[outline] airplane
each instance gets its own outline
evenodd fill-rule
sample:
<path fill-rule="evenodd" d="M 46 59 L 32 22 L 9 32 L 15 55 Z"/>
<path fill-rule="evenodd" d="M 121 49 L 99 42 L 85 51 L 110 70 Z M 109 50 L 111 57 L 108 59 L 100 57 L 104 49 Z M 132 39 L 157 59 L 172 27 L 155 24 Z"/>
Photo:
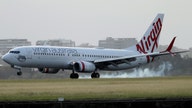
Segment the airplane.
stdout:
<path fill-rule="evenodd" d="M 103 70 L 112 71 L 128 69 L 137 67 L 141 65 L 147 64 L 156 60 L 161 56 L 166 55 L 174 55 L 178 53 L 183 53 L 189 51 L 180 51 L 172 52 L 171 50 L 175 41 L 176 37 L 175 36 L 165 51 L 157 52 L 159 41 L 160 33 L 162 29 L 164 14 L 157 14 L 157 15 L 141 39 L 137 44 L 132 46 L 125 49 L 113 49 L 91 48 L 65 47 L 45 46 L 25 46 L 13 48 L 9 52 L 2 56 L 2 59 L 12 67 L 18 70 L 17 75 L 22 75 L 21 68 L 23 67 L 34 68 L 38 68 L 39 71 L 43 73 L 56 73 L 60 70 L 68 69 L 72 71 L 69 78 L 76 79 L 80 78 L 78 73 L 92 73 L 91 78 L 100 78 L 99 70 Z"/>

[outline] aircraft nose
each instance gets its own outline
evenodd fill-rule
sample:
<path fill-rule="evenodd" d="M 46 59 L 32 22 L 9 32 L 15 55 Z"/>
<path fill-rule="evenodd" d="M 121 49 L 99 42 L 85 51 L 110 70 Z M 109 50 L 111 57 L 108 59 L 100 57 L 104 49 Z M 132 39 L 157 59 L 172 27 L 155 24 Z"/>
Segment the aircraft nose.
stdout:
<path fill-rule="evenodd" d="M 2 56 L 1 59 L 7 63 L 11 63 L 10 62 L 8 55 L 9 54 L 6 54 Z"/>

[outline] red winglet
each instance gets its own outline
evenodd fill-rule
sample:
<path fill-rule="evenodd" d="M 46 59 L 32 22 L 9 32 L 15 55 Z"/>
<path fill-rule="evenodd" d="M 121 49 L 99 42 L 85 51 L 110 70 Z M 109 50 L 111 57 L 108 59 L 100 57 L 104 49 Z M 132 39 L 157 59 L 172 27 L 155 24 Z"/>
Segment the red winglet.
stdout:
<path fill-rule="evenodd" d="M 172 54 L 172 55 L 176 55 L 175 54 L 171 52 L 171 50 L 175 41 L 176 37 L 175 36 L 165 51 L 163 51 L 160 53 L 167 52 L 168 52 Z"/>
<path fill-rule="evenodd" d="M 176 38 L 175 36 L 173 39 L 166 50 L 166 51 L 171 52 L 171 50 L 173 46 L 174 42 Z"/>

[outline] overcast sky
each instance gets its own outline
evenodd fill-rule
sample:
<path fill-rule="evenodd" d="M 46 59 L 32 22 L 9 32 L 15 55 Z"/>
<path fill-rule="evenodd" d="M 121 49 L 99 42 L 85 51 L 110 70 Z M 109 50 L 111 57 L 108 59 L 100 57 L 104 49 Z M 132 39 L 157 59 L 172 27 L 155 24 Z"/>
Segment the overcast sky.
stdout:
<path fill-rule="evenodd" d="M 76 46 L 82 43 L 90 43 L 94 45 L 98 45 L 98 40 L 106 39 L 106 37 L 123 38 L 136 38 L 138 41 L 142 37 L 149 25 L 158 13 L 165 13 L 163 24 L 163 28 L 161 34 L 160 40 L 160 44 L 165 45 L 169 44 L 173 37 L 177 36 L 175 46 L 181 48 L 187 48 L 192 47 L 192 0 L 0 0 L 0 39 L 15 38 L 26 38 L 34 44 L 37 40 L 56 39 L 70 39 L 76 42 Z"/>

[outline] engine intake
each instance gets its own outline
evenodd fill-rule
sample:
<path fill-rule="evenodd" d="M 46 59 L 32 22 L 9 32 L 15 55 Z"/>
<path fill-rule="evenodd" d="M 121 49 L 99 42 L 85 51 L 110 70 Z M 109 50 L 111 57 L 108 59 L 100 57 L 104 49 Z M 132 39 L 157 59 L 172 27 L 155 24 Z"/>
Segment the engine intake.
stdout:
<path fill-rule="evenodd" d="M 77 72 L 92 72 L 96 70 L 95 64 L 94 64 L 90 62 L 82 61 L 77 61 L 79 62 L 75 62 L 73 66 L 74 70 Z"/>

